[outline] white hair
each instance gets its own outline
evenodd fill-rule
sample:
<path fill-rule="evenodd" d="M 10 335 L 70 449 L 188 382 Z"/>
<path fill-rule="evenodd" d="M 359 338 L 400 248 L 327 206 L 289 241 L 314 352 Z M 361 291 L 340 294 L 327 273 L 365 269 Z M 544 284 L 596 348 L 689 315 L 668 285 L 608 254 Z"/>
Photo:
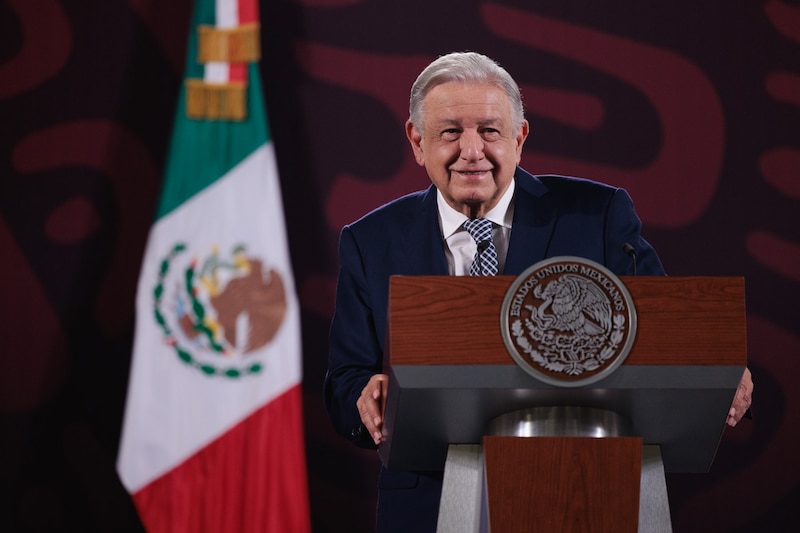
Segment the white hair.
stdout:
<path fill-rule="evenodd" d="M 494 83 L 506 93 L 511 104 L 514 127 L 520 127 L 524 120 L 524 110 L 519 87 L 509 73 L 496 62 L 487 56 L 473 52 L 455 52 L 440 57 L 432 62 L 421 72 L 412 86 L 409 104 L 409 119 L 421 132 L 423 128 L 423 102 L 428 93 L 436 86 L 455 81 L 466 83 Z"/>

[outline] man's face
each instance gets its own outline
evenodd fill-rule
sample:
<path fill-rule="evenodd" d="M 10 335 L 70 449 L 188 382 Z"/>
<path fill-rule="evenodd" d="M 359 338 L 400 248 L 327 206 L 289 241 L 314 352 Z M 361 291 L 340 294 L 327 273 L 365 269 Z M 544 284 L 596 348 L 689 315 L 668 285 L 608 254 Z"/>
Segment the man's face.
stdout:
<path fill-rule="evenodd" d="M 425 167 L 431 180 L 452 207 L 470 217 L 482 216 L 493 207 L 508 188 L 520 159 L 523 145 L 528 133 L 528 121 L 514 128 L 511 105 L 505 91 L 493 84 L 471 84 L 449 81 L 430 90 L 423 102 L 423 131 L 409 121 L 406 125 L 406 132 L 418 164 Z"/>

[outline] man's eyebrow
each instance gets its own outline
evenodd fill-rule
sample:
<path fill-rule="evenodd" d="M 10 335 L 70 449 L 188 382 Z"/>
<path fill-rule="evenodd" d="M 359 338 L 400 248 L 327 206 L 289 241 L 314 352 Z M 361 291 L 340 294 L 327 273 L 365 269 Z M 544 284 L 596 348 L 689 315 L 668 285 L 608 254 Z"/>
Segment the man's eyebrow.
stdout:
<path fill-rule="evenodd" d="M 491 117 L 477 122 L 478 126 L 497 125 L 503 121 L 498 117 Z M 461 120 L 444 118 L 439 120 L 437 126 L 453 125 L 458 126 L 462 126 Z"/>

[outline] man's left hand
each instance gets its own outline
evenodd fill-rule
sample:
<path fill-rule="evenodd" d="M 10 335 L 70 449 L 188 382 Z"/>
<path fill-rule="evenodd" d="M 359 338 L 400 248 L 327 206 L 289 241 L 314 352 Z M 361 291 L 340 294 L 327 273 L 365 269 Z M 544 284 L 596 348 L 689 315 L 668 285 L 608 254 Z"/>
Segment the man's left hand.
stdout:
<path fill-rule="evenodd" d="M 754 387 L 750 370 L 746 367 L 739 384 L 726 421 L 729 426 L 735 427 L 750 407 L 752 400 L 752 394 Z"/>

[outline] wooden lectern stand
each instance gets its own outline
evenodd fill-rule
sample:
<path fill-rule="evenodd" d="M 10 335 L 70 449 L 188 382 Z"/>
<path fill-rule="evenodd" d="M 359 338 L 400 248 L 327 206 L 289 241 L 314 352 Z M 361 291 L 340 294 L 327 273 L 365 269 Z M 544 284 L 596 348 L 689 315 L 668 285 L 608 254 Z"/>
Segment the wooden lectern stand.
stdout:
<path fill-rule="evenodd" d="M 468 503 L 466 512 L 478 512 L 478 522 L 495 533 L 511 531 L 637 531 L 640 525 L 639 483 L 642 465 L 642 445 L 655 445 L 665 472 L 708 472 L 725 426 L 727 414 L 746 364 L 744 279 L 723 277 L 620 277 L 633 299 L 639 321 L 634 345 L 624 364 L 606 378 L 584 387 L 563 388 L 544 383 L 520 369 L 504 345 L 500 324 L 501 304 L 515 277 L 398 276 L 391 279 L 386 351 L 390 379 L 385 411 L 385 441 L 378 452 L 387 469 L 442 470 L 457 444 L 479 452 L 484 475 L 482 497 Z M 491 422 L 500 416 L 532 408 L 574 408 L 614 413 L 630 424 L 631 433 L 605 438 L 550 435 L 531 438 L 489 435 Z"/>

